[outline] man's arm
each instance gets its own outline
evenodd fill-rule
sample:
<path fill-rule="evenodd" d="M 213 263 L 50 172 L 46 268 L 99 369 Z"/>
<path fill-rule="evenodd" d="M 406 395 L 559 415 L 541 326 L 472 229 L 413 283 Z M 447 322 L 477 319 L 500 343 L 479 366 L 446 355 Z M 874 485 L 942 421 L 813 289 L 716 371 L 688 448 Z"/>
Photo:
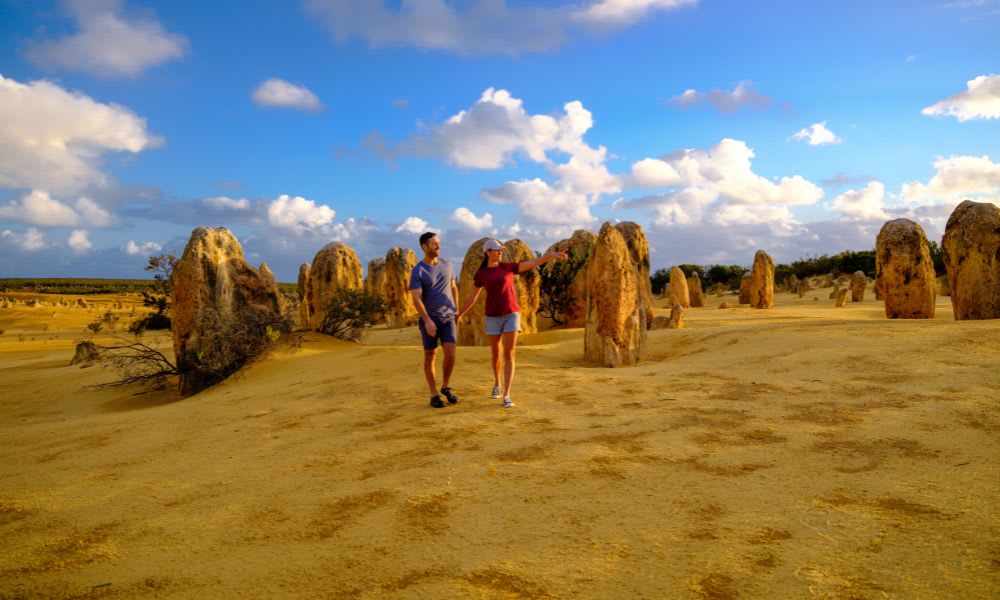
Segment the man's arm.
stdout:
<path fill-rule="evenodd" d="M 409 290 L 415 307 L 424 323 L 426 332 L 431 336 L 436 336 L 436 326 L 426 310 L 426 308 L 422 301 L 422 290 L 418 288 Z"/>
<path fill-rule="evenodd" d="M 454 303 L 457 312 L 459 305 L 459 293 L 458 286 L 453 278 L 451 281 L 451 290 L 453 298 Z M 456 314 L 455 318 L 458 319 L 458 314 Z"/>

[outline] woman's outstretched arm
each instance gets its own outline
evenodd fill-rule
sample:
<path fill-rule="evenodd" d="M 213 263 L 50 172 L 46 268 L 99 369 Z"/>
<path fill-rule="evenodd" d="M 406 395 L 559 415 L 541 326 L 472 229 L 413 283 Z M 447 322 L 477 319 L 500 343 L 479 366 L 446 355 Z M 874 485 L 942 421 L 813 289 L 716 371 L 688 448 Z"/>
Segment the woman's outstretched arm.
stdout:
<path fill-rule="evenodd" d="M 529 261 L 520 262 L 518 266 L 518 273 L 533 269 L 551 260 L 557 259 L 562 260 L 568 260 L 568 255 L 566 251 L 560 251 L 558 252 L 551 252 Z"/>

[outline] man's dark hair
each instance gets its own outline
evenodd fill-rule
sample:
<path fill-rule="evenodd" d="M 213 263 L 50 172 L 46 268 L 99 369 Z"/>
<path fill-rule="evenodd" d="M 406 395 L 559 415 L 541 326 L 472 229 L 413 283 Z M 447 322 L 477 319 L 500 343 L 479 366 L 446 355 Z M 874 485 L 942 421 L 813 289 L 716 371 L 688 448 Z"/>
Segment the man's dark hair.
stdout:
<path fill-rule="evenodd" d="M 419 240 L 421 247 L 428 241 L 432 238 L 436 236 L 436 233 L 432 232 L 426 232 L 420 236 Z"/>

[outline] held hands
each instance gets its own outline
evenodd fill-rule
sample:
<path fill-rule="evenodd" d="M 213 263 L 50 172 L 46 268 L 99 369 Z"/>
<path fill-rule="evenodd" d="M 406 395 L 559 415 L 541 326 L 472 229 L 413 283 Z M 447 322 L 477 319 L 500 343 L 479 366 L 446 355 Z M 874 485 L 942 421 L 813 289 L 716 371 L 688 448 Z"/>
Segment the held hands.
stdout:
<path fill-rule="evenodd" d="M 428 318 L 424 318 L 424 324 L 426 333 L 431 337 L 436 336 L 437 330 L 436 325 L 431 318 L 427 317 Z"/>

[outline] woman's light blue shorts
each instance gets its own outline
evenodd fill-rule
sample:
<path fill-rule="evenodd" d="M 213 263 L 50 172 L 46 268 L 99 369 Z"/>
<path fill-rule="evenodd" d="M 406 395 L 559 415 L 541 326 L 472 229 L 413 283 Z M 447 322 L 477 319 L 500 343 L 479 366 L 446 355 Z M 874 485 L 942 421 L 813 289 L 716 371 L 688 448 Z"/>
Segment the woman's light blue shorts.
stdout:
<path fill-rule="evenodd" d="M 516 312 L 500 317 L 494 317 L 486 316 L 485 330 L 487 335 L 498 335 L 509 332 L 521 332 L 520 321 L 520 314 Z"/>

